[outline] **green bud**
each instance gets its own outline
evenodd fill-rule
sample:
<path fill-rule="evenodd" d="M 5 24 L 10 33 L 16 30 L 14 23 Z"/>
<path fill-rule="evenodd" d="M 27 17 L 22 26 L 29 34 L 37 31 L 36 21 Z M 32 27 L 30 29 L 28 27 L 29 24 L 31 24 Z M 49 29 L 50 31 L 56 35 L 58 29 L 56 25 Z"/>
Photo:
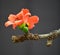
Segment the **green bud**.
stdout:
<path fill-rule="evenodd" d="M 23 24 L 17 27 L 23 31 L 23 32 L 27 33 L 28 32 L 28 28 L 24 22 Z"/>
<path fill-rule="evenodd" d="M 24 27 L 22 30 L 23 32 L 28 33 L 28 27 Z"/>
<path fill-rule="evenodd" d="M 27 24 L 24 23 L 21 25 L 17 27 L 22 30 L 25 26 Z"/>

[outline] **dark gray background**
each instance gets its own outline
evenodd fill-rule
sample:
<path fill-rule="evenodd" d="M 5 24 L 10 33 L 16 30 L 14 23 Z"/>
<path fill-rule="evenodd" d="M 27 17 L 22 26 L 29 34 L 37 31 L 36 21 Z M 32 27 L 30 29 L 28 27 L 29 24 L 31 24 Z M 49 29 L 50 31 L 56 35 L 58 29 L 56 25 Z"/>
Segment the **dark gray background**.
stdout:
<path fill-rule="evenodd" d="M 41 33 L 39 34 L 51 32 L 52 30 L 59 29 L 60 27 L 60 1 L 58 0 L 0 0 L 0 55 L 60 55 L 60 39 L 58 38 L 55 40 L 54 41 L 53 46 L 49 47 L 44 46 L 46 45 L 46 40 L 31 41 L 26 41 L 22 43 L 19 43 L 15 44 L 11 41 L 11 37 L 12 35 L 16 35 L 23 34 L 23 32 L 22 31 L 17 29 L 15 30 L 11 29 L 13 28 L 11 27 L 6 28 L 4 25 L 4 24 L 7 20 L 8 15 L 11 13 L 15 14 L 19 12 L 22 8 L 26 8 L 30 9 L 30 10 L 33 16 L 34 15 L 38 15 L 40 19 L 40 22 L 36 25 L 34 29 L 29 32 L 36 33 Z"/>

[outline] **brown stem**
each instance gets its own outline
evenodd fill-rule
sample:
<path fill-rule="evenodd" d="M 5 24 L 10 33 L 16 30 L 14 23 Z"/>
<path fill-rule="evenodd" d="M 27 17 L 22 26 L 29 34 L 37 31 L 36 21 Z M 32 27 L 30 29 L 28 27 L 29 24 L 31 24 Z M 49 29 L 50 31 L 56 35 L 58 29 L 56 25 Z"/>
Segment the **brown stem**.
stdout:
<path fill-rule="evenodd" d="M 14 36 L 13 34 L 12 39 L 12 41 L 15 43 L 19 42 L 23 42 L 25 40 L 36 40 L 43 39 L 47 38 L 47 44 L 45 45 L 50 46 L 51 45 L 53 41 L 56 37 L 60 36 L 60 29 L 56 30 L 54 30 L 54 31 L 47 34 L 37 34 L 29 33 L 29 32 L 23 35 L 18 36 Z"/>

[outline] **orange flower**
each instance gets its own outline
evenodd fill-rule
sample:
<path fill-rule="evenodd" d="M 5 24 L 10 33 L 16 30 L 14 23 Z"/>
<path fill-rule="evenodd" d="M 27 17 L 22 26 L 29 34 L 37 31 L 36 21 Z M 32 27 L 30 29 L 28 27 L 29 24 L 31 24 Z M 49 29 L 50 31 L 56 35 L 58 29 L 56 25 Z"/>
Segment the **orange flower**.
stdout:
<path fill-rule="evenodd" d="M 8 18 L 8 20 L 9 21 L 5 22 L 5 26 L 7 27 L 11 25 L 13 26 L 13 29 L 15 29 L 15 27 L 22 24 L 24 22 L 21 20 L 17 19 L 17 16 L 13 14 L 10 14 Z"/>
<path fill-rule="evenodd" d="M 25 24 L 26 23 L 27 24 L 29 29 L 32 29 L 34 26 L 34 24 L 37 24 L 39 20 L 39 17 L 37 16 L 31 16 L 31 14 L 28 9 L 22 9 L 21 12 L 18 13 L 17 16 L 20 20 L 22 18 Z"/>
<path fill-rule="evenodd" d="M 37 24 L 39 20 L 39 17 L 37 16 L 33 16 L 29 17 L 28 21 L 29 25 L 28 28 L 31 29 L 34 27 L 34 24 Z"/>
<path fill-rule="evenodd" d="M 20 12 L 17 14 L 16 15 L 12 14 L 9 15 L 8 20 L 5 24 L 6 28 L 7 27 L 11 25 L 13 26 L 13 29 L 15 29 L 15 27 L 19 26 L 24 23 L 27 24 L 29 29 L 32 29 L 34 26 L 34 24 L 38 23 L 39 19 L 39 17 L 37 16 L 31 16 L 31 14 L 28 9 L 22 9 L 21 12 Z"/>

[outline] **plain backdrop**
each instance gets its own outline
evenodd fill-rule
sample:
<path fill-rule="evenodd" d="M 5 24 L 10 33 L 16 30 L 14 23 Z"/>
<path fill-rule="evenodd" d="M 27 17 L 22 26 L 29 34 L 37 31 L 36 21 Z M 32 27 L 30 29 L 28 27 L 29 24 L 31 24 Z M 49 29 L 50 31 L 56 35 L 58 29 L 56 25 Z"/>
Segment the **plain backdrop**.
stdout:
<path fill-rule="evenodd" d="M 44 33 L 48 33 L 56 29 L 59 29 L 60 27 L 60 0 L 0 0 L 0 55 L 60 55 L 60 38 L 55 39 L 52 46 L 50 47 L 46 47 L 46 39 L 36 41 L 32 40 L 34 41 L 29 40 L 31 41 L 27 41 L 20 43 L 13 43 L 11 39 L 11 36 L 14 35 L 20 35 L 24 33 L 22 31 L 17 29 L 15 30 L 11 29 L 13 28 L 11 27 L 6 28 L 4 25 L 4 24 L 7 20 L 9 18 L 6 18 L 10 15 L 9 14 L 13 13 L 11 14 L 16 14 L 23 8 L 28 8 L 30 11 L 32 15 L 36 15 L 39 16 L 39 23 L 33 28 L 35 29 L 30 30 L 30 32 L 35 33 L 40 33 L 40 34 Z"/>

